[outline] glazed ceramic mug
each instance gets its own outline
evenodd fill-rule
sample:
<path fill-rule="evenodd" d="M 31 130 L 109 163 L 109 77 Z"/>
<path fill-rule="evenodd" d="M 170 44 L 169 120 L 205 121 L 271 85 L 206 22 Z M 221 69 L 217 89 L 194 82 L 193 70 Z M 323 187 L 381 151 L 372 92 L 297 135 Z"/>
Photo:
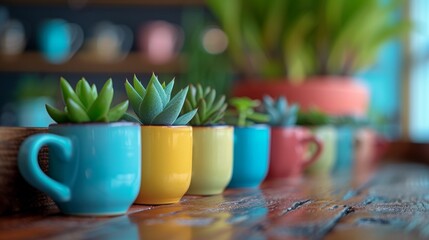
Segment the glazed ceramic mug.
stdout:
<path fill-rule="evenodd" d="M 18 166 L 21 174 L 28 183 L 50 196 L 58 206 L 63 213 L 74 215 L 99 216 L 124 214 L 137 197 L 140 185 L 141 171 L 140 125 L 131 123 L 112 123 L 108 124 L 94 123 L 86 124 L 54 124 L 49 126 L 48 133 L 34 135 L 26 139 L 21 146 L 18 157 Z M 43 173 L 37 161 L 37 155 L 43 145 L 48 145 L 49 159 L 48 174 Z"/>
<path fill-rule="evenodd" d="M 63 19 L 50 19 L 42 23 L 39 32 L 39 46 L 42 53 L 45 59 L 51 63 L 55 64 L 59 64 L 63 63 L 76 53 L 78 49 L 82 46 L 84 40 L 83 29 L 78 25 L 73 23 L 69 23 Z"/>
<path fill-rule="evenodd" d="M 331 126 L 319 126 L 317 127 L 312 127 L 311 130 L 314 135 L 323 143 L 323 149 L 320 155 L 314 163 L 305 170 L 307 173 L 315 175 L 323 175 L 332 173 L 334 168 L 336 159 L 337 139 L 337 133 L 335 128 Z"/>
<path fill-rule="evenodd" d="M 306 167 L 312 164 L 321 154 L 323 147 L 322 143 L 306 128 L 296 127 L 285 128 L 283 127 L 273 127 L 271 130 L 271 147 L 269 171 L 266 179 L 274 179 L 300 176 Z M 315 150 L 311 152 L 310 156 L 308 157 L 307 150 L 310 145 L 315 145 Z"/>
<path fill-rule="evenodd" d="M 231 180 L 233 164 L 233 126 L 221 126 L 199 127 L 193 126 L 193 149 L 192 172 L 191 183 L 187 193 L 194 195 L 213 195 L 222 193 L 230 181 Z"/>
<path fill-rule="evenodd" d="M 350 173 L 353 168 L 354 163 L 355 159 L 355 144 L 356 140 L 355 135 L 355 127 L 351 126 L 340 126 L 336 128 L 337 135 L 336 152 L 336 159 L 335 163 L 334 172 L 339 173 L 343 172 Z"/>
<path fill-rule="evenodd" d="M 270 137 L 270 127 L 266 125 L 253 125 L 255 126 L 243 127 L 234 127 L 234 137 L 233 160 L 233 171 L 231 180 L 227 188 L 254 188 L 260 185 L 267 175 L 269 163 Z"/>
<path fill-rule="evenodd" d="M 191 126 L 159 126 L 141 125 L 141 136 L 142 162 L 141 169 L 142 174 L 140 191 L 135 201 L 138 204 L 148 204 L 153 205 L 170 204 L 179 202 L 189 188 L 192 175 L 192 148 L 193 132 Z"/>

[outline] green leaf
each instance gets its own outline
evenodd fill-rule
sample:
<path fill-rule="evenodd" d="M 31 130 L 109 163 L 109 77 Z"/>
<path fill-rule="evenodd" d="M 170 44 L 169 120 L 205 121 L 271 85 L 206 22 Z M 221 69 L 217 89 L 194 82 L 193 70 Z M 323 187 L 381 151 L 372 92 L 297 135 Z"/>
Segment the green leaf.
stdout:
<path fill-rule="evenodd" d="M 47 104 L 45 106 L 47 111 L 50 116 L 55 122 L 60 123 L 68 122 L 69 120 L 66 112 L 63 112 L 54 107 L 51 106 Z"/>
<path fill-rule="evenodd" d="M 126 79 L 125 85 L 126 93 L 131 104 L 131 106 L 132 108 L 139 118 L 141 118 L 141 115 L 145 113 L 141 113 L 139 108 L 141 103 L 142 103 L 143 99 L 130 83 Z"/>
<path fill-rule="evenodd" d="M 206 102 L 204 98 L 200 98 L 202 99 L 199 99 L 198 106 L 198 114 L 203 122 L 206 121 L 207 117 L 207 106 Z"/>
<path fill-rule="evenodd" d="M 226 105 L 225 101 L 225 97 L 223 94 L 221 97 L 215 104 L 211 109 L 209 113 L 208 113 L 209 115 L 221 108 L 225 103 Z"/>
<path fill-rule="evenodd" d="M 164 89 L 160 83 L 157 77 L 157 76 L 154 75 L 156 74 L 152 74 L 152 76 L 150 80 L 148 85 L 152 84 L 154 86 L 160 97 L 162 105 L 162 108 L 164 108 L 168 102 L 167 100 L 167 96 Z"/>
<path fill-rule="evenodd" d="M 188 91 L 188 87 L 186 87 L 178 92 L 173 98 L 167 105 L 163 111 L 153 119 L 153 124 L 161 125 L 166 124 L 164 125 L 169 125 L 173 124 L 179 115 L 183 107 L 186 97 L 186 95 Z"/>
<path fill-rule="evenodd" d="M 93 121 L 98 121 L 102 120 L 103 117 L 107 117 L 111 104 L 113 98 L 114 92 L 112 84 L 112 79 L 108 79 L 101 90 L 99 95 L 97 99 L 94 102 L 88 111 L 89 118 Z"/>
<path fill-rule="evenodd" d="M 184 108 L 183 106 L 182 111 L 189 111 L 193 110 L 194 107 L 193 107 L 189 101 L 189 99 L 185 99 Z"/>
<path fill-rule="evenodd" d="M 91 88 L 89 84 L 85 79 L 86 78 L 83 78 L 77 83 L 81 85 L 80 88 L 81 88 L 79 96 L 86 109 L 89 109 L 94 102 L 96 98 L 96 97 L 93 96 Z"/>
<path fill-rule="evenodd" d="M 144 87 L 138 79 L 134 73 L 133 80 L 133 82 L 134 88 L 138 94 L 139 94 L 142 99 L 143 99 L 146 93 L 146 89 Z"/>
<path fill-rule="evenodd" d="M 216 90 L 212 89 L 210 89 L 210 90 L 207 94 L 207 108 L 210 109 L 211 109 L 216 97 Z"/>
<path fill-rule="evenodd" d="M 154 124 L 153 121 L 154 118 L 163 111 L 163 107 L 162 100 L 156 88 L 153 83 L 154 82 L 149 82 L 146 93 L 145 97 L 140 104 L 138 113 L 140 113 L 139 117 L 142 123 L 145 124 Z"/>
<path fill-rule="evenodd" d="M 85 109 L 84 105 L 82 103 L 79 98 L 76 94 L 72 87 L 70 85 L 67 80 L 62 77 L 60 79 L 60 84 L 63 96 L 64 103 L 66 103 L 68 99 L 73 99 L 74 102 L 84 109 Z"/>
<path fill-rule="evenodd" d="M 133 122 L 137 123 L 142 124 L 139 119 L 135 116 L 128 113 L 125 113 L 122 117 L 121 119 L 129 122 Z"/>
<path fill-rule="evenodd" d="M 171 97 L 172 90 L 174 86 L 175 81 L 174 77 L 167 85 L 164 89 L 166 95 L 167 101 L 168 102 L 170 101 Z"/>
<path fill-rule="evenodd" d="M 204 97 L 204 93 L 201 85 L 199 84 L 197 84 L 197 99 L 203 99 Z"/>
<path fill-rule="evenodd" d="M 189 91 L 188 96 L 187 98 L 189 99 L 192 106 L 197 106 L 196 93 L 197 90 L 196 89 L 193 85 L 188 86 L 190 87 Z"/>
<path fill-rule="evenodd" d="M 188 124 L 190 120 L 194 117 L 197 112 L 198 109 L 195 109 L 182 115 L 178 118 L 177 119 L 173 124 L 174 125 L 184 125 Z"/>
<path fill-rule="evenodd" d="M 82 99 L 81 100 L 82 90 L 82 79 L 78 81 L 75 88 L 75 92 L 77 96 L 78 96 L 81 101 Z M 85 104 L 83 101 L 82 103 L 85 105 Z"/>
<path fill-rule="evenodd" d="M 79 123 L 84 122 L 90 122 L 91 120 L 84 109 L 77 103 L 73 100 L 74 99 L 69 98 L 66 103 L 68 114 L 69 119 L 73 122 Z"/>
<path fill-rule="evenodd" d="M 254 113 L 248 115 L 247 118 L 253 121 L 262 123 L 270 121 L 269 120 L 269 119 L 268 115 L 254 112 Z"/>
<path fill-rule="evenodd" d="M 111 109 L 109 111 L 107 117 L 109 122 L 117 121 L 122 118 L 123 114 L 124 115 L 128 108 L 128 100 L 117 105 Z"/>
<path fill-rule="evenodd" d="M 91 88 L 91 92 L 92 98 L 93 99 L 95 100 L 98 96 L 98 93 L 97 88 L 95 84 L 92 84 Z"/>

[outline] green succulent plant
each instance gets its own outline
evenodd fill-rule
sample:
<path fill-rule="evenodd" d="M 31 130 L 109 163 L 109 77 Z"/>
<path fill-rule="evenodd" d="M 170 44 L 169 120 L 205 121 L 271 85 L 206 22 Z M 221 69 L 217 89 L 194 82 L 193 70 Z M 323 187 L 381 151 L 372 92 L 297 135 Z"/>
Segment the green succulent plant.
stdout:
<path fill-rule="evenodd" d="M 61 78 L 60 83 L 63 99 L 65 105 L 64 112 L 47 104 L 46 105 L 46 109 L 51 118 L 58 123 L 72 123 L 95 122 L 112 122 L 117 121 L 122 118 L 128 107 L 128 101 L 125 101 L 110 109 L 114 94 L 114 91 L 111 79 L 107 80 L 99 94 L 95 85 L 90 86 L 90 84 L 83 78 L 77 82 L 75 89 L 73 89 L 66 79 Z"/>
<path fill-rule="evenodd" d="M 298 114 L 297 124 L 299 125 L 310 126 L 318 126 L 322 125 L 333 124 L 333 118 L 327 114 L 317 109 L 313 108 L 305 111 L 299 111 Z"/>
<path fill-rule="evenodd" d="M 236 97 L 230 99 L 229 103 L 234 109 L 233 111 L 229 111 L 227 117 L 227 122 L 230 124 L 241 127 L 248 126 L 252 125 L 256 123 L 265 123 L 269 121 L 269 116 L 266 114 L 256 112 L 255 109 L 257 107 L 262 103 L 258 100 L 253 100 L 247 97 Z"/>
<path fill-rule="evenodd" d="M 218 99 L 216 99 L 216 90 L 209 87 L 204 88 L 199 84 L 195 85 L 190 85 L 182 112 L 192 111 L 194 109 L 198 109 L 197 113 L 190 122 L 190 125 L 198 126 L 205 125 L 212 125 L 217 124 L 224 118 L 225 112 L 227 108 L 227 104 L 225 101 L 225 96 L 223 95 Z"/>
<path fill-rule="evenodd" d="M 295 104 L 288 106 L 288 102 L 284 96 L 280 96 L 277 100 L 273 100 L 272 96 L 265 95 L 263 98 L 263 106 L 267 114 L 269 114 L 270 119 L 268 124 L 272 126 L 279 126 L 284 127 L 293 126 L 296 124 L 299 107 Z"/>
<path fill-rule="evenodd" d="M 166 85 L 164 81 L 162 85 L 155 74 L 152 75 L 146 89 L 134 74 L 133 85 L 132 85 L 126 80 L 125 85 L 126 92 L 137 118 L 128 114 L 125 115 L 125 119 L 138 122 L 144 125 L 186 125 L 195 115 L 198 109 L 192 109 L 181 115 L 180 114 L 184 104 L 188 90 L 188 86 L 181 90 L 171 99 L 172 92 L 174 85 L 174 79 Z"/>

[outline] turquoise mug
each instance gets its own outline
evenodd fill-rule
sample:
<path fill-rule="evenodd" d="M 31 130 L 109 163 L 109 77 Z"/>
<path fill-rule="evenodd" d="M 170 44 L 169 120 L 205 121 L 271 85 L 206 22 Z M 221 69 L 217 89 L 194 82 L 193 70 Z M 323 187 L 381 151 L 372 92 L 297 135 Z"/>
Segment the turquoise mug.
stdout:
<path fill-rule="evenodd" d="M 258 187 L 265 178 L 268 172 L 269 162 L 270 138 L 270 127 L 265 125 L 253 125 L 255 126 L 243 127 L 234 127 L 233 171 L 231 180 L 227 188 L 251 188 Z"/>
<path fill-rule="evenodd" d="M 62 19 L 52 19 L 46 21 L 41 24 L 39 31 L 39 46 L 42 53 L 45 59 L 51 63 L 55 64 L 59 64 L 63 63 L 69 59 L 82 45 L 84 40 L 84 36 L 82 28 L 78 25 L 73 23 L 69 23 Z"/>
<path fill-rule="evenodd" d="M 337 135 L 336 146 L 336 159 L 334 168 L 334 172 L 337 173 L 345 172 L 349 172 L 353 169 L 355 152 L 355 127 L 349 126 L 340 126 L 336 128 Z"/>
<path fill-rule="evenodd" d="M 51 197 L 63 213 L 72 215 L 101 216 L 125 214 L 136 198 L 140 189 L 141 170 L 140 125 L 132 123 L 112 123 L 108 124 L 98 123 L 90 123 L 86 124 L 54 124 L 49 126 L 48 133 L 34 135 L 26 139 L 21 146 L 18 157 L 18 166 L 21 174 L 28 183 Z M 41 169 L 37 160 L 37 155 L 43 145 L 48 145 L 49 157 L 49 163 L 47 176 Z"/>

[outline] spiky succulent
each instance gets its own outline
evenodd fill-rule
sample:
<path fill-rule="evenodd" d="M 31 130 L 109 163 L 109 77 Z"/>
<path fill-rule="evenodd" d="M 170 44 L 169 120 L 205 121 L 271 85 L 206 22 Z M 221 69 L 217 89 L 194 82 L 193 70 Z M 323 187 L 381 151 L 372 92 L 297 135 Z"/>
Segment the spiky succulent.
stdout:
<path fill-rule="evenodd" d="M 295 104 L 288 106 L 288 102 L 284 96 L 281 96 L 275 100 L 266 94 L 263 98 L 263 106 L 266 112 L 270 117 L 268 124 L 272 126 L 279 126 L 284 127 L 293 126 L 296 124 L 298 111 L 299 107 Z"/>
<path fill-rule="evenodd" d="M 197 113 L 190 122 L 190 125 L 196 126 L 207 125 L 212 125 L 217 124 L 223 119 L 225 112 L 227 108 L 227 104 L 225 101 L 225 96 L 223 95 L 218 99 L 216 99 L 216 90 L 209 87 L 204 88 L 199 84 L 195 85 L 190 85 L 182 112 L 190 111 L 194 109 L 198 109 Z"/>
<path fill-rule="evenodd" d="M 63 99 L 65 106 L 64 111 L 58 110 L 58 109 L 47 104 L 46 109 L 51 118 L 58 123 L 71 123 L 94 122 L 111 122 L 118 121 L 125 113 L 128 107 L 128 101 L 125 101 L 112 108 L 110 108 L 114 93 L 111 79 L 107 80 L 99 94 L 95 85 L 90 86 L 90 84 L 83 78 L 77 82 L 75 89 L 73 89 L 66 79 L 61 78 L 60 83 Z"/>
<path fill-rule="evenodd" d="M 228 112 L 227 121 L 230 124 L 242 127 L 252 125 L 256 123 L 264 123 L 268 122 L 269 118 L 268 114 L 258 113 L 254 109 L 260 105 L 260 100 L 253 100 L 249 98 L 245 97 L 236 97 L 231 99 L 230 99 L 229 103 L 234 109 Z"/>
<path fill-rule="evenodd" d="M 126 116 L 127 120 L 137 121 L 144 125 L 186 125 L 195 115 L 198 109 L 191 109 L 190 111 L 179 116 L 183 107 L 188 90 L 188 87 L 181 89 L 172 99 L 171 96 L 174 84 L 174 79 L 167 84 L 159 82 L 158 77 L 153 74 L 152 75 L 146 89 L 134 74 L 133 87 L 127 80 L 125 84 L 126 91 L 132 107 L 137 117 L 136 118 L 128 114 Z"/>

